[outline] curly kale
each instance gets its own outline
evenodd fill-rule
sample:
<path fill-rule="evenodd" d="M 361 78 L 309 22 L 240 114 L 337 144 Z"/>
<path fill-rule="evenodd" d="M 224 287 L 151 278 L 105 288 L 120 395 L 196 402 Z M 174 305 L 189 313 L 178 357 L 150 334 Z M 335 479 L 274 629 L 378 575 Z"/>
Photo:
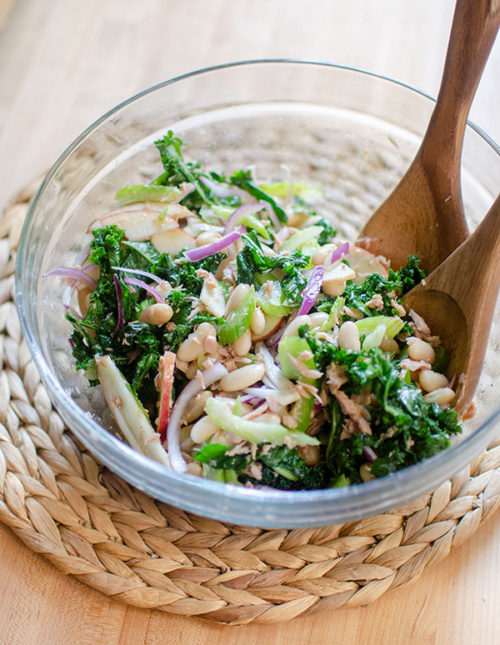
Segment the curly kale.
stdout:
<path fill-rule="evenodd" d="M 257 200 L 264 201 L 270 205 L 278 219 L 281 223 L 285 224 L 288 220 L 287 214 L 285 212 L 270 195 L 258 187 L 253 181 L 251 172 L 249 171 L 240 170 L 233 174 L 230 179 L 231 184 L 247 192 Z"/>
<path fill-rule="evenodd" d="M 218 197 L 201 179 L 205 177 L 219 182 L 228 183 L 224 178 L 214 173 L 207 173 L 202 170 L 199 162 L 186 161 L 183 156 L 182 149 L 184 142 L 179 138 L 174 136 L 173 132 L 169 131 L 162 139 L 157 140 L 155 144 L 159 152 L 165 172 L 155 179 L 152 183 L 162 185 L 176 186 L 183 182 L 189 182 L 195 190 L 182 200 L 183 204 L 192 209 L 199 208 L 203 205 L 207 206 L 222 205 L 237 207 L 240 203 L 239 197 L 231 196 L 224 198 Z"/>
<path fill-rule="evenodd" d="M 306 278 L 303 273 L 303 269 L 309 265 L 310 257 L 297 250 L 289 255 L 282 255 L 278 253 L 271 256 L 265 255 L 261 244 L 255 232 L 251 231 L 248 235 L 242 235 L 244 247 L 237 257 L 238 281 L 260 287 L 259 283 L 256 279 L 255 275 L 270 274 L 277 270 L 281 271 L 279 277 L 286 304 L 295 305 L 301 302 L 301 294 L 307 282 Z M 268 277 L 276 279 L 274 274 Z"/>
<path fill-rule="evenodd" d="M 100 273 L 96 289 L 91 293 L 89 307 L 83 319 L 67 313 L 67 317 L 73 325 L 71 340 L 77 369 L 86 370 L 91 384 L 96 385 L 97 381 L 94 377 L 94 356 L 110 354 L 134 390 L 148 406 L 157 397 L 153 381 L 158 369 L 159 358 L 165 349 L 175 349 L 200 322 L 208 321 L 217 323 L 218 319 L 208 312 L 200 312 L 192 316 L 193 297 L 200 294 L 204 281 L 196 275 L 196 269 L 203 269 L 213 272 L 225 255 L 220 253 L 197 262 L 183 261 L 177 263 L 167 254 L 159 253 L 150 242 L 132 242 L 124 240 L 124 231 L 113 225 L 93 231 L 89 261 L 98 265 Z M 136 285 L 131 288 L 124 282 L 126 274 L 112 267 L 145 270 L 167 281 L 174 287 L 165 299 L 173 308 L 172 329 L 146 324 L 138 320 L 142 310 L 154 301 L 146 290 Z M 119 299 L 123 308 L 123 326 L 119 326 L 118 315 L 120 307 Z"/>
<path fill-rule="evenodd" d="M 278 446 L 273 448 L 268 452 L 258 457 L 257 461 L 262 464 L 262 479 L 257 483 L 279 489 L 290 490 L 303 490 L 318 489 L 327 487 L 331 478 L 325 464 L 320 464 L 313 466 L 308 466 L 303 458 L 298 454 L 297 450 L 286 446 Z"/>
<path fill-rule="evenodd" d="M 340 440 L 343 425 L 346 418 L 335 402 L 329 409 L 332 422 L 326 455 L 326 462 L 334 478 L 344 475 L 352 482 L 360 481 L 359 467 L 367 461 L 367 447 L 372 458 L 376 457 L 371 465 L 371 471 L 376 476 L 384 475 L 422 460 L 450 445 L 449 436 L 462 432 L 454 409 L 443 410 L 438 404 L 425 402 L 421 390 L 413 384 L 405 382 L 400 376 L 399 359 L 389 360 L 378 347 L 358 352 L 342 349 L 325 342 L 317 341 L 304 326 L 298 331 L 308 342 L 318 368 L 323 370 L 332 363 L 341 366 L 347 379 L 341 390 L 350 397 L 364 393 L 372 394 L 373 402 L 367 405 L 372 435 L 358 432 Z"/>
<path fill-rule="evenodd" d="M 284 446 L 274 447 L 267 451 L 263 452 L 263 444 L 260 444 L 255 459 L 248 453 L 229 456 L 225 453 L 231 448 L 225 444 L 205 444 L 194 456 L 194 459 L 200 463 L 206 464 L 216 471 L 233 472 L 236 476 L 234 482 L 243 484 L 248 482 L 261 486 L 267 486 L 284 490 L 305 490 L 323 488 L 328 486 L 331 478 L 327 467 L 323 463 L 316 466 L 308 466 L 295 449 Z M 242 471 L 252 463 L 260 464 L 262 476 L 258 479 Z"/>

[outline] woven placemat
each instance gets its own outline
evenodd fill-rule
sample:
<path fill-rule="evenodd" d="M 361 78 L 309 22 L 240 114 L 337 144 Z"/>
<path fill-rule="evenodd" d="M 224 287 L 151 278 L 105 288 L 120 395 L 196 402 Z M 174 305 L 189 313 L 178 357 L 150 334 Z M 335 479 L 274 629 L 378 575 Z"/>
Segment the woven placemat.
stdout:
<path fill-rule="evenodd" d="M 72 436 L 51 404 L 23 338 L 13 300 L 13 265 L 20 229 L 29 204 L 39 184 L 39 180 L 24 190 L 5 210 L 0 225 L 0 518 L 29 548 L 50 560 L 57 568 L 109 596 L 135 606 L 233 624 L 278 622 L 328 609 L 369 604 L 390 589 L 417 578 L 425 567 L 442 559 L 455 546 L 468 539 L 500 503 L 500 439 L 467 468 L 433 492 L 395 511 L 344 524 L 310 529 L 274 530 L 235 526 L 192 515 L 149 498 L 100 465 Z"/>

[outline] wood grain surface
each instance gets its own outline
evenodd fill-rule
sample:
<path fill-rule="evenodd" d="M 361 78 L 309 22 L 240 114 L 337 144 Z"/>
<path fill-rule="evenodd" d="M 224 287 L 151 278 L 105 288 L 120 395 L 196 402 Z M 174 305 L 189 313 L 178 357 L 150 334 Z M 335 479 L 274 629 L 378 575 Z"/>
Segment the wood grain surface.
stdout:
<path fill-rule="evenodd" d="M 435 94 L 438 88 L 454 4 L 451 0 L 210 0 L 0 0 L 0 204 L 48 167 L 81 130 L 117 102 L 157 82 L 193 69 L 232 60 L 267 57 L 292 57 L 325 60 L 361 67 L 396 78 Z M 388 593 L 367 608 L 343 609 L 273 626 L 224 627 L 119 604 L 63 574 L 25 546 L 5 527 L 0 524 L 0 645 L 62 645 L 217 644 L 228 643 L 345 644 L 422 643 L 488 645 L 500 642 L 500 519 L 497 515 L 480 528 L 473 539 L 455 550 L 442 562 L 426 570 L 418 581 Z M 500 43 L 496 42 L 470 116 L 496 140 L 500 140 Z"/>

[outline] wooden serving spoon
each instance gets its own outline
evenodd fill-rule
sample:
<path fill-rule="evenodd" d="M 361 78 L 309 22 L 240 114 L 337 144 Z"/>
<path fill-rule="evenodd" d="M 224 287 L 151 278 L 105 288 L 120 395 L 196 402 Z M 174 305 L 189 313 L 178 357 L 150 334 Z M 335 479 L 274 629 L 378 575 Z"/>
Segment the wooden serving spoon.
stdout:
<path fill-rule="evenodd" d="M 399 184 L 366 224 L 360 235 L 359 244 L 376 255 L 381 254 L 388 258 L 395 269 L 405 265 L 410 254 L 415 254 L 422 258 L 422 267 L 429 273 L 466 239 L 468 232 L 463 210 L 460 182 L 460 159 L 467 118 L 474 95 L 500 24 L 500 0 L 458 0 L 456 6 L 439 95 L 424 138 L 414 160 Z"/>
<path fill-rule="evenodd" d="M 405 295 L 403 303 L 407 310 L 412 309 L 424 318 L 434 333 L 438 334 L 450 354 L 448 377 L 456 376 L 458 380 L 454 405 L 460 413 L 466 409 L 472 398 L 480 376 L 500 282 L 500 195 L 474 233 L 425 279 L 423 284 L 418 285 Z"/>

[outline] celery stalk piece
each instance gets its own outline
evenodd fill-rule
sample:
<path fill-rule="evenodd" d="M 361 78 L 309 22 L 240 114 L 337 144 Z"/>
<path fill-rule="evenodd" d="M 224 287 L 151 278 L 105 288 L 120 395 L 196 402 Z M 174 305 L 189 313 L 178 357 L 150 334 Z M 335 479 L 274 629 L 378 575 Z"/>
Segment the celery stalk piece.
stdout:
<path fill-rule="evenodd" d="M 237 308 L 231 312 L 225 322 L 218 327 L 218 339 L 221 344 L 226 345 L 233 343 L 245 333 L 250 326 L 251 321 L 256 305 L 255 289 L 252 285 L 251 287 Z"/>
<path fill-rule="evenodd" d="M 97 355 L 95 359 L 98 377 L 107 403 L 119 427 L 128 443 L 137 451 L 165 465 L 170 466 L 167 453 L 160 444 L 160 436 L 151 425 L 144 409 L 111 357 L 107 355 L 103 356 Z"/>
<path fill-rule="evenodd" d="M 133 203 L 150 201 L 167 203 L 179 201 L 187 194 L 189 185 L 184 184 L 184 190 L 173 186 L 151 185 L 135 185 L 123 187 L 116 193 L 115 198 L 122 206 Z"/>
<path fill-rule="evenodd" d="M 311 423 L 314 406 L 314 398 L 312 397 L 303 397 L 294 404 L 292 414 L 297 422 L 297 425 L 295 429 L 296 432 L 306 432 Z"/>
<path fill-rule="evenodd" d="M 302 247 L 308 243 L 316 241 L 323 230 L 321 227 L 315 226 L 310 226 L 302 229 L 292 235 L 283 242 L 280 248 L 280 252 L 291 251 Z"/>
<path fill-rule="evenodd" d="M 383 340 L 385 335 L 386 329 L 384 324 L 379 324 L 370 332 L 366 335 L 362 343 L 362 350 L 368 350 L 374 347 L 379 347 Z"/>
<path fill-rule="evenodd" d="M 367 335 L 375 330 L 379 325 L 383 325 L 385 329 L 385 335 L 389 338 L 393 338 L 400 332 L 404 325 L 404 323 L 399 317 L 381 316 L 372 316 L 370 317 L 364 318 L 355 322 L 361 336 Z"/>
<path fill-rule="evenodd" d="M 314 379 L 304 377 L 290 359 L 290 357 L 297 358 L 301 353 L 306 352 L 310 354 L 310 348 L 308 343 L 305 339 L 298 336 L 284 336 L 280 341 L 278 347 L 278 356 L 282 371 L 284 376 L 289 379 L 299 380 L 308 383 L 315 383 Z M 314 370 L 316 366 L 315 367 L 314 356 L 302 361 L 307 368 Z"/>
<path fill-rule="evenodd" d="M 271 423 L 247 420 L 237 416 L 232 413 L 226 403 L 219 398 L 214 397 L 207 400 L 205 407 L 205 412 L 214 423 L 220 428 L 252 443 L 257 443 L 267 442 L 276 445 L 282 445 L 287 438 L 299 446 L 310 445 L 319 445 L 319 440 L 302 432 L 291 430 L 277 423 Z"/>
<path fill-rule="evenodd" d="M 262 288 L 256 293 L 257 303 L 265 314 L 272 316 L 284 316 L 290 314 L 294 309 L 294 307 L 283 303 L 283 295 L 280 283 L 277 281 L 273 281 L 269 296 L 264 288 Z"/>

